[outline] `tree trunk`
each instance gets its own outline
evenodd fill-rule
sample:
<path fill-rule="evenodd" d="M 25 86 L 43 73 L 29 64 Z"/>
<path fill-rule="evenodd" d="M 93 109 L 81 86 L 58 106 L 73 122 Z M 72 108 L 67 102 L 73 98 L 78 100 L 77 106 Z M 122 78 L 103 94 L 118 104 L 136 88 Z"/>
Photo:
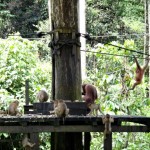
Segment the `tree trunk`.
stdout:
<path fill-rule="evenodd" d="M 53 79 L 55 83 L 54 84 L 54 88 L 55 94 L 54 98 L 57 99 L 66 99 L 71 100 L 73 101 L 77 99 L 81 99 L 81 71 L 80 54 L 79 39 L 77 39 L 75 34 L 78 32 L 78 10 L 77 12 L 78 6 L 78 1 L 76 0 L 60 0 L 54 1 L 56 0 L 51 0 L 52 12 L 52 22 L 53 30 L 55 30 L 56 31 L 53 38 L 53 42 L 57 45 L 56 46 L 53 51 L 53 56 L 55 61 L 54 66 L 54 75 Z"/>
<path fill-rule="evenodd" d="M 51 44 L 52 50 L 52 57 L 53 83 L 53 89 L 52 87 L 53 94 L 52 98 L 57 99 L 69 100 L 73 101 L 78 99 L 79 101 L 81 98 L 81 78 L 80 47 L 79 38 L 76 37 L 76 33 L 78 32 L 78 0 L 51 0 L 52 24 L 52 30 L 55 31 L 53 36 L 53 40 Z M 81 150 L 83 149 L 82 142 L 82 133 L 52 133 L 52 140 L 51 142 L 52 150 Z"/>

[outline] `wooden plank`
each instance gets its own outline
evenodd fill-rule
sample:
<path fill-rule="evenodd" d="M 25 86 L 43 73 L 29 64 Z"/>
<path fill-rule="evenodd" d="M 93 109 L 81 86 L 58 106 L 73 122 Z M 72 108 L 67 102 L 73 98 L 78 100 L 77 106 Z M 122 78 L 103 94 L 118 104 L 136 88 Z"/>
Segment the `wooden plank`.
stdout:
<path fill-rule="evenodd" d="M 104 130 L 104 126 L 99 126 L 83 125 L 75 125 L 59 126 L 47 126 L 38 125 L 34 126 L 0 126 L 0 132 L 7 133 L 26 133 L 43 132 L 103 132 Z M 112 126 L 112 132 L 150 132 L 150 127 L 146 126 Z"/>
<path fill-rule="evenodd" d="M 63 123 L 62 119 L 60 119 L 56 117 L 48 115 L 41 115 L 34 114 L 30 115 L 14 116 L 0 116 L 0 124 L 5 122 L 6 121 L 11 124 L 11 122 L 24 122 L 26 121 L 30 123 L 34 122 L 51 123 L 55 122 L 56 121 L 60 121 L 60 124 L 64 124 Z M 68 125 L 72 124 L 73 125 L 92 125 L 94 123 L 98 125 L 102 125 L 102 117 L 103 117 L 102 115 L 97 117 L 83 116 L 70 116 L 66 117 L 65 122 L 66 126 L 68 123 Z M 111 124 L 114 125 L 121 125 L 123 121 L 124 122 L 133 122 L 143 124 L 150 126 L 150 117 L 138 116 L 114 116 L 114 123 Z M 120 122 L 119 124 L 117 123 Z"/>

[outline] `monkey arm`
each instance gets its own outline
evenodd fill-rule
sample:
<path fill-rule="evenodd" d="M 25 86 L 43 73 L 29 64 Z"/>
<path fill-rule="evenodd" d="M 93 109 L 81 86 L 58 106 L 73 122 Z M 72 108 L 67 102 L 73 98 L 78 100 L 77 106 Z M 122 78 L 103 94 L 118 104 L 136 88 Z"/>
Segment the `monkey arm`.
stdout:
<path fill-rule="evenodd" d="M 86 84 L 83 84 L 82 87 L 82 95 L 85 95 L 86 93 L 85 88 Z"/>
<path fill-rule="evenodd" d="M 32 148 L 35 144 L 36 143 L 32 143 L 28 141 L 26 145 L 27 146 L 31 147 Z"/>
<path fill-rule="evenodd" d="M 128 89 L 130 90 L 134 90 L 135 87 L 141 83 L 142 82 L 137 81 L 133 84 L 132 88 Z"/>
<path fill-rule="evenodd" d="M 141 68 L 138 62 L 136 57 L 134 55 L 135 62 L 137 66 L 138 69 L 142 69 Z"/>

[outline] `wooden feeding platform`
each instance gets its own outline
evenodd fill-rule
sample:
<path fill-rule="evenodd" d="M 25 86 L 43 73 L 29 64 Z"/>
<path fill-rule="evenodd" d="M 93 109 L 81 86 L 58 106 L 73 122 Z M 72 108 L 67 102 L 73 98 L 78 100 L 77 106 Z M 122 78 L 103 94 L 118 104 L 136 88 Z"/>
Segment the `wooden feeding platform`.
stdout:
<path fill-rule="evenodd" d="M 102 116 L 101 115 L 96 117 L 84 116 L 70 116 L 66 117 L 64 121 L 60 118 L 55 117 L 50 115 L 44 115 L 28 114 L 24 114 L 26 115 L 18 116 L 0 116 L 0 132 L 11 133 L 19 133 L 48 132 L 103 132 L 104 130 L 104 125 L 102 122 Z M 150 117 L 136 116 L 112 116 L 114 119 L 114 123 L 112 123 L 112 132 L 150 132 Z M 123 125 L 124 122 L 130 122 L 137 123 L 137 125 Z"/>
<path fill-rule="evenodd" d="M 24 114 L 18 116 L 0 115 L 0 132 L 3 133 L 28 133 L 30 134 L 30 138 L 32 142 L 36 143 L 35 148 L 34 146 L 33 150 L 38 150 L 39 148 L 39 133 L 44 132 L 54 133 L 57 132 L 83 132 L 84 134 L 84 139 L 85 141 L 84 146 L 85 146 L 86 146 L 89 139 L 90 132 L 103 132 L 104 130 L 104 125 L 102 121 L 103 115 L 93 116 L 88 116 L 86 115 L 89 111 L 86 106 L 87 105 L 83 102 L 66 102 L 67 105 L 70 110 L 69 116 L 68 116 L 64 119 L 56 117 L 52 115 L 50 115 L 49 111 L 53 110 L 53 103 L 49 103 L 48 102 L 44 103 L 33 103 L 33 105 L 25 105 L 24 108 Z M 114 117 L 114 121 L 111 125 L 112 131 L 113 132 L 108 135 L 106 140 L 104 140 L 104 150 L 112 150 L 112 133 L 115 132 L 150 132 L 150 117 L 138 116 L 120 116 L 112 115 L 113 119 Z M 87 149 L 84 147 L 84 149 L 85 150 Z"/>

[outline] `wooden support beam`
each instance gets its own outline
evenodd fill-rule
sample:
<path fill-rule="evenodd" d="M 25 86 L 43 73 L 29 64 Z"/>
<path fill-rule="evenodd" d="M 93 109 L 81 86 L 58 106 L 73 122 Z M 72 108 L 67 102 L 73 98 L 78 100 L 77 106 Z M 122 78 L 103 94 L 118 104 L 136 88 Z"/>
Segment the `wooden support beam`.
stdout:
<path fill-rule="evenodd" d="M 84 135 L 84 150 L 90 150 L 90 146 L 91 138 L 91 133 L 89 132 L 85 132 Z"/>
<path fill-rule="evenodd" d="M 0 126 L 0 132 L 7 133 L 27 133 L 44 132 L 103 132 L 104 130 L 104 126 L 100 125 L 102 126 L 83 125 L 70 125 L 64 126 L 60 125 L 60 126 L 38 125 L 31 126 L 33 125 L 29 126 Z M 150 127 L 146 126 L 112 126 L 112 132 L 150 132 Z"/>
<path fill-rule="evenodd" d="M 34 147 L 33 146 L 32 150 L 39 150 L 39 133 L 31 133 L 30 135 L 30 139 L 32 143 L 36 143 Z"/>
<path fill-rule="evenodd" d="M 112 150 L 112 133 L 107 135 L 106 134 L 106 139 L 104 139 L 104 150 Z"/>

